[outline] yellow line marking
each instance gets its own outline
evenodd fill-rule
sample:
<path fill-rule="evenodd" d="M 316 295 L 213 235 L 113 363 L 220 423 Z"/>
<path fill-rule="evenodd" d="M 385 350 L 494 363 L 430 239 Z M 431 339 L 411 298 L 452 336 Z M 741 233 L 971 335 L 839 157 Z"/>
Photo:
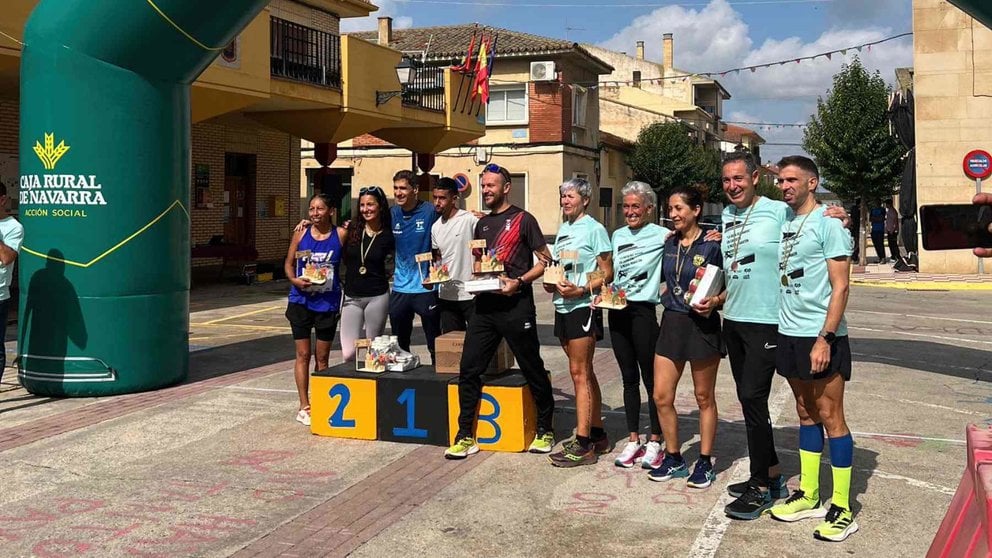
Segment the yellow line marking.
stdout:
<path fill-rule="evenodd" d="M 292 331 L 292 328 L 287 326 L 279 327 L 281 326 L 261 326 L 242 324 L 234 324 L 226 323 L 222 324 L 200 323 L 192 323 L 191 321 L 190 326 L 211 327 L 233 327 L 265 331 Z"/>
<path fill-rule="evenodd" d="M 910 291 L 992 291 L 992 282 L 984 283 L 947 282 L 927 281 L 898 282 L 890 281 L 880 281 L 852 280 L 850 284 L 861 286 L 875 288 L 883 288 L 902 289 Z"/>
<path fill-rule="evenodd" d="M 0 31 L 0 35 L 1 35 L 17 43 L 22 46 L 26 45 L 25 44 L 25 43 L 10 35 L 2 31 Z"/>
<path fill-rule="evenodd" d="M 202 323 L 205 325 L 212 325 L 229 320 L 237 319 L 269 311 L 275 309 L 283 308 L 281 306 L 272 306 L 260 309 L 235 315 L 227 317 L 212 320 Z"/>
<path fill-rule="evenodd" d="M 53 257 L 47 255 L 36 251 L 22 245 L 21 250 L 41 258 L 55 261 L 83 268 L 88 268 L 135 238 L 144 232 L 163 218 L 174 208 L 178 205 L 183 211 L 189 220 L 190 215 L 182 203 L 177 199 L 164 211 L 147 224 L 117 244 L 87 263 L 83 263 L 65 259 Z"/>
<path fill-rule="evenodd" d="M 170 18 L 151 0 L 146 0 L 149 5 L 164 19 L 180 33 L 196 45 L 208 51 L 220 51 L 227 47 L 225 46 L 215 48 L 207 46 L 195 38 L 183 29 Z"/>

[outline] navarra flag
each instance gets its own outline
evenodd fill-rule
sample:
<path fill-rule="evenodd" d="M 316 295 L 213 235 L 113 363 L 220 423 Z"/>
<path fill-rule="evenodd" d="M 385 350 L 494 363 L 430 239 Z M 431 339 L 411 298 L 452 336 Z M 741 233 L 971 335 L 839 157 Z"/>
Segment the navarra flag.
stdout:
<path fill-rule="evenodd" d="M 489 38 L 483 38 L 480 45 L 479 50 L 478 59 L 475 72 L 475 79 L 472 91 L 472 98 L 474 99 L 478 96 L 482 96 L 482 104 L 488 103 L 489 95 L 489 85 L 488 81 L 489 75 Z"/>
<path fill-rule="evenodd" d="M 471 62 L 473 58 L 476 40 L 476 33 L 474 32 L 465 56 L 460 64 L 451 68 L 452 71 L 462 73 L 468 73 L 472 68 Z"/>

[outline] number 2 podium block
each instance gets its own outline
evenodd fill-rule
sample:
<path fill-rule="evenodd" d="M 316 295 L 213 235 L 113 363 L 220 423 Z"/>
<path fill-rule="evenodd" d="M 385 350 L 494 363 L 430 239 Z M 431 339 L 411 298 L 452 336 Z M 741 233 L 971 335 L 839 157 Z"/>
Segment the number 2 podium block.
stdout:
<path fill-rule="evenodd" d="M 389 441 L 447 446 L 449 437 L 446 416 L 449 376 L 439 376 L 433 367 L 423 366 L 410 371 L 385 373 L 379 377 L 377 390 L 378 412 L 378 436 L 380 440 Z"/>
<path fill-rule="evenodd" d="M 492 451 L 517 452 L 526 451 L 536 434 L 536 410 L 531 393 L 526 381 L 519 370 L 512 370 L 497 377 L 483 376 L 483 385 L 482 396 L 477 414 L 475 437 L 480 449 Z M 453 444 L 458 431 L 458 417 L 460 410 L 458 392 L 458 377 L 452 379 L 448 387 L 449 425 L 450 436 L 448 441 Z"/>
<path fill-rule="evenodd" d="M 344 438 L 375 440 L 377 435 L 377 381 L 379 374 L 359 372 L 355 371 L 353 363 L 346 363 L 312 374 L 310 380 L 311 404 L 311 432 L 316 435 Z"/>

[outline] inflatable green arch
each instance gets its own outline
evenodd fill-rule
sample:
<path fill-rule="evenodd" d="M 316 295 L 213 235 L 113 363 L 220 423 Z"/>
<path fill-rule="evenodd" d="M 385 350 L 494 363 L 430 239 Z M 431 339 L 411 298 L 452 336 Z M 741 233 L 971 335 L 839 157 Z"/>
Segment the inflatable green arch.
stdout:
<path fill-rule="evenodd" d="M 20 256 L 19 375 L 28 392 L 41 395 L 76 396 L 108 395 L 152 389 L 180 382 L 187 377 L 190 264 L 190 85 L 218 54 L 267 4 L 267 0 L 127 0 L 41 0 L 25 26 L 20 83 L 20 217 L 26 232 Z"/>

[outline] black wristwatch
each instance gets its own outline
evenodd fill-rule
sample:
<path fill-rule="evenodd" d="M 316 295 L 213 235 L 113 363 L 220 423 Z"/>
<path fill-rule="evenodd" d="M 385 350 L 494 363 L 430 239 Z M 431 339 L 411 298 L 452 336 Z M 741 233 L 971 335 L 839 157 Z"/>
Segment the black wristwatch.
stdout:
<path fill-rule="evenodd" d="M 832 346 L 835 342 L 837 338 L 835 332 L 827 331 L 821 331 L 818 337 L 822 337 L 828 344 Z"/>

